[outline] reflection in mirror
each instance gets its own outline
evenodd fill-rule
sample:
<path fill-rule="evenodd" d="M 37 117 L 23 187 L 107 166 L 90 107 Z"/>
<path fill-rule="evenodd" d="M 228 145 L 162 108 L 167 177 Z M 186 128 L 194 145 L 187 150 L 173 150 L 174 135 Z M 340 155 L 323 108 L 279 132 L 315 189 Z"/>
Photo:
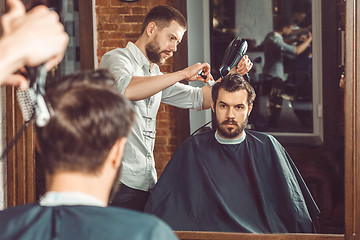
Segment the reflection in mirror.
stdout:
<path fill-rule="evenodd" d="M 212 4 L 212 23 L 211 64 L 213 68 L 219 69 L 226 47 L 235 36 L 246 39 L 249 45 L 248 54 L 254 65 L 250 73 L 251 82 L 256 90 L 257 98 L 254 104 L 254 110 L 249 120 L 250 127 L 256 130 L 281 134 L 294 134 L 305 135 L 314 134 L 322 138 L 321 133 L 322 126 L 321 121 L 321 93 L 319 88 L 321 84 L 321 77 L 313 78 L 313 50 L 314 43 L 320 49 L 319 36 L 320 31 L 312 23 L 322 16 L 318 14 L 316 19 L 312 19 L 313 2 L 309 0 L 259 0 L 255 1 L 247 0 L 224 1 L 214 0 Z M 315 35 L 310 34 L 314 29 Z M 318 65 L 315 69 L 321 69 Z"/>
<path fill-rule="evenodd" d="M 210 0 L 210 17 L 206 16 L 205 12 L 207 8 L 205 2 L 202 8 L 191 1 L 187 1 L 188 7 L 188 19 L 190 28 L 188 30 L 189 64 L 200 61 L 199 56 L 207 60 L 206 50 L 210 48 L 211 56 L 211 64 L 213 69 L 219 69 L 226 48 L 235 36 L 246 38 L 250 44 L 248 54 L 260 53 L 265 58 L 263 43 L 267 34 L 273 31 L 275 20 L 284 13 L 286 17 L 291 17 L 296 8 L 306 8 L 310 11 L 308 15 L 311 20 L 311 28 L 306 26 L 312 33 L 311 48 L 305 48 L 311 50 L 312 64 L 312 70 L 311 74 L 313 78 L 311 89 L 313 115 L 312 126 L 308 131 L 285 130 L 289 124 L 282 122 L 281 126 L 283 130 L 265 129 L 255 129 L 269 132 L 279 140 L 286 149 L 298 168 L 322 213 L 320 220 L 320 233 L 344 233 L 344 213 L 344 177 L 343 173 L 344 159 L 344 142 L 343 115 L 341 110 L 343 106 L 343 91 L 338 84 L 337 71 L 341 61 L 337 62 L 339 58 L 337 48 L 336 30 L 344 27 L 344 13 L 343 8 L 344 2 L 335 0 L 321 1 L 279 1 L 261 0 L 243 1 L 231 0 L 222 1 Z M 256 78 L 263 75 L 264 59 L 260 62 L 256 55 L 250 57 L 255 64 L 255 72 L 251 73 L 253 77 L 252 84 L 260 91 L 263 86 Z M 257 44 L 253 39 L 257 36 L 246 36 L 246 27 L 251 26 L 252 30 L 260 29 L 269 23 L 261 20 L 263 16 L 271 17 L 271 29 L 263 32 Z M 307 136 L 318 136 L 320 140 L 315 146 L 307 141 L 289 141 L 289 137 L 280 138 L 285 135 L 292 136 L 292 140 L 303 138 Z M 243 28 L 245 36 L 238 34 L 241 21 L 247 22 Z M 206 20 L 213 28 L 207 37 Z M 257 95 L 268 101 L 270 97 L 259 92 Z M 284 75 L 289 76 L 287 64 L 284 63 Z M 261 8 L 270 5 L 268 14 L 264 13 Z M 193 132 L 207 121 L 202 124 L 194 123 Z M 282 101 L 292 102 L 284 94 Z M 257 110 L 255 105 L 249 118 Z M 205 19 L 202 29 L 199 22 Z M 207 48 L 207 39 L 210 39 L 210 47 Z M 327 84 L 322 85 L 322 75 Z M 269 111 L 265 104 L 265 113 Z M 243 8 L 239 10 L 237 3 Z M 334 109 L 339 109 L 339 112 L 334 112 Z M 333 18 L 336 14 L 340 18 Z M 321 51 L 322 47 L 327 51 Z M 218 51 L 218 55 L 213 53 Z M 254 129 L 254 123 L 251 127 Z M 281 116 L 283 112 L 281 108 Z"/>
<path fill-rule="evenodd" d="M 230 0 L 226 1 L 210 0 L 210 21 L 212 28 L 211 37 L 211 62 L 212 68 L 219 69 L 227 45 L 235 37 L 246 38 L 249 44 L 248 54 L 254 63 L 254 68 L 251 73 L 251 82 L 256 90 L 258 101 L 254 103 L 254 107 L 249 119 L 250 128 L 271 133 L 283 144 L 299 169 L 322 212 L 320 233 L 343 233 L 344 198 L 343 193 L 344 140 L 343 117 L 343 90 L 336 84 L 329 83 L 339 81 L 337 74 L 343 70 L 343 57 L 337 55 L 336 46 L 343 47 L 341 43 L 337 44 L 336 32 L 344 28 L 344 2 L 337 1 L 285 0 Z M 277 19 L 285 17 L 293 19 L 302 31 L 291 31 L 298 37 L 292 36 L 289 31 L 283 36 L 284 42 L 296 47 L 307 39 L 301 34 L 311 32 L 312 39 L 300 55 L 281 53 L 281 60 L 283 64 L 283 78 L 272 86 L 271 82 L 267 75 L 273 74 L 271 68 L 273 55 L 278 54 L 265 39 L 274 33 Z M 271 100 L 277 100 L 281 103 L 281 107 L 277 109 L 279 114 L 275 126 L 270 126 L 271 108 Z M 309 144 L 309 137 L 306 141 L 298 140 L 305 136 L 319 137 L 316 141 L 316 146 Z M 269 63 L 265 68 L 265 50 L 271 52 Z M 295 105 L 308 107 L 294 109 Z M 322 84 L 323 74 L 327 84 Z M 300 98 L 306 92 L 308 97 Z M 334 113 L 334 109 L 339 109 L 339 113 Z M 322 53 L 322 48 L 328 49 Z"/>
<path fill-rule="evenodd" d="M 244 132 L 250 112 L 259 106 L 252 104 L 255 97 L 253 88 L 243 79 L 237 75 L 228 75 L 212 88 L 214 120 L 214 130 L 200 133 L 187 139 L 175 152 L 152 192 L 144 210 L 159 217 L 170 225 L 175 231 L 207 231 L 257 233 L 315 233 L 319 211 L 293 162 L 280 143 L 270 135 L 250 130 Z M 198 14 L 201 5 L 188 0 L 188 10 L 189 26 L 193 26 L 191 10 Z M 235 35 L 231 34 L 229 41 L 225 43 L 220 56 L 214 55 L 216 59 L 220 60 L 217 66 L 212 63 L 212 68 L 219 69 L 223 61 L 225 50 Z M 220 1 L 229 8 L 224 11 L 224 16 L 232 18 L 229 13 L 235 9 L 236 1 L 225 1 Z M 195 39 L 193 29 L 189 27 L 189 45 L 193 45 Z M 306 50 L 311 42 L 310 32 L 306 41 Z M 296 46 L 290 47 L 295 54 Z M 218 5 L 212 8 L 221 9 Z"/>

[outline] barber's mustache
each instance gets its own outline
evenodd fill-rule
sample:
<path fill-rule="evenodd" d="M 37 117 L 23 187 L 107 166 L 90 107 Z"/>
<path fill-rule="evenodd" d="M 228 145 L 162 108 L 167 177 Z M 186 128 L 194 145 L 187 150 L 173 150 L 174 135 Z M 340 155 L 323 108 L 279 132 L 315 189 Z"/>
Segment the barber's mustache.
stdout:
<path fill-rule="evenodd" d="M 222 122 L 221 121 L 221 125 L 228 125 L 226 124 L 238 125 L 237 121 L 230 119 L 228 119 L 226 120 Z"/>
<path fill-rule="evenodd" d="M 173 51 L 165 50 L 161 51 L 161 53 L 171 54 L 169 55 L 172 56 L 173 55 Z"/>

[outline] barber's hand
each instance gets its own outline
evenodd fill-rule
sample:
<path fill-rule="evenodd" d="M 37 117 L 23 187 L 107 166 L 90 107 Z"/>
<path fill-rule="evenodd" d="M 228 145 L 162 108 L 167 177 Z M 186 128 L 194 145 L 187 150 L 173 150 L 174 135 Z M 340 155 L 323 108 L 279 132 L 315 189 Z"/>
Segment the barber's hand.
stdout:
<path fill-rule="evenodd" d="M 23 75 L 19 74 L 11 74 L 11 75 L 4 79 L 4 81 L 0 84 L 4 85 L 8 85 L 17 86 L 21 88 L 22 90 L 26 90 L 29 86 L 29 82 L 28 81 Z"/>
<path fill-rule="evenodd" d="M 312 41 L 312 34 L 309 30 L 308 35 L 308 40 L 311 41 Z"/>
<path fill-rule="evenodd" d="M 6 0 L 9 7 L 9 12 L 2 16 L 1 22 L 3 29 L 3 38 L 7 37 L 11 37 L 13 45 L 16 46 L 16 52 L 22 65 L 32 66 L 36 66 L 46 61 L 46 66 L 48 70 L 55 66 L 62 60 L 69 40 L 68 36 L 64 29 L 63 25 L 59 21 L 59 17 L 56 12 L 50 10 L 44 6 L 38 6 L 34 8 L 27 13 L 25 13 L 25 8 L 20 0 Z"/>
<path fill-rule="evenodd" d="M 233 73 L 237 73 L 241 75 L 244 75 L 250 71 L 253 65 L 253 64 L 246 54 L 239 62 L 234 70 L 233 69 L 229 72 Z"/>
<path fill-rule="evenodd" d="M 213 80 L 213 78 L 210 72 L 210 65 L 207 63 L 197 63 L 193 65 L 188 67 L 183 70 L 185 73 L 185 80 L 192 81 L 202 81 L 206 83 L 211 80 Z M 204 75 L 206 76 L 206 79 L 205 79 L 197 73 L 201 72 L 199 71 L 204 71 Z"/>

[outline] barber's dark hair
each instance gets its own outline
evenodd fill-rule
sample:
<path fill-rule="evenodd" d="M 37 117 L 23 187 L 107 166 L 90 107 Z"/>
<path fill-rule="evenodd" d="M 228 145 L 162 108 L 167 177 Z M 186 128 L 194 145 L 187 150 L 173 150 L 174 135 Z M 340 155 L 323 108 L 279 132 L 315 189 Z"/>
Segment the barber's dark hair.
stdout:
<path fill-rule="evenodd" d="M 89 174 L 97 174 L 101 168 L 110 150 L 117 140 L 128 135 L 130 129 L 134 119 L 134 112 L 130 103 L 116 89 L 116 82 L 113 76 L 106 70 L 99 70 L 97 71 L 88 71 L 68 76 L 48 87 L 47 92 L 47 97 L 53 109 L 54 113 L 47 125 L 42 128 L 37 128 L 37 134 L 41 155 L 50 174 L 60 171 L 68 171 L 81 172 Z"/>
<path fill-rule="evenodd" d="M 291 18 L 283 16 L 279 16 L 274 19 L 274 30 L 277 31 L 282 31 L 284 27 L 289 27 L 295 23 L 291 20 Z"/>
<path fill-rule="evenodd" d="M 187 24 L 185 17 L 176 9 L 172 7 L 165 5 L 158 5 L 151 9 L 147 14 L 143 22 L 142 27 L 141 34 L 143 33 L 150 22 L 155 22 L 156 26 L 161 30 L 166 27 L 170 26 L 171 21 L 176 21 L 181 26 L 185 28 L 186 28 Z"/>
<path fill-rule="evenodd" d="M 212 99 L 214 103 L 215 104 L 216 104 L 218 97 L 219 91 L 222 87 L 225 91 L 230 92 L 235 92 L 243 89 L 247 91 L 248 95 L 247 97 L 247 101 L 249 106 L 254 102 L 256 95 L 254 90 L 252 86 L 239 74 L 228 74 L 220 81 L 222 82 L 217 82 L 212 88 Z"/>

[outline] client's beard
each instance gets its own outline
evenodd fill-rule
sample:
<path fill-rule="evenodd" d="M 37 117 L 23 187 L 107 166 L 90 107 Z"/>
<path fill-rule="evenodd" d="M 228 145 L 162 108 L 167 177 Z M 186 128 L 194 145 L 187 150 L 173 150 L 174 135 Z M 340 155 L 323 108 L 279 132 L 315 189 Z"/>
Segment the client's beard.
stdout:
<path fill-rule="evenodd" d="M 244 130 L 246 128 L 248 121 L 248 116 L 245 120 L 240 126 L 236 121 L 228 119 L 220 123 L 219 122 L 216 116 L 216 112 L 215 114 L 215 120 L 217 129 L 221 135 L 225 137 L 230 139 L 238 137 Z M 231 132 L 226 129 L 227 128 L 222 125 L 230 124 L 229 123 L 236 125 L 237 127 L 232 131 Z"/>
<path fill-rule="evenodd" d="M 115 176 L 112 186 L 109 196 L 109 204 L 111 204 L 119 189 L 120 183 L 119 185 L 119 181 L 121 174 L 122 166 L 122 162 L 123 158 L 119 167 L 116 172 Z"/>

